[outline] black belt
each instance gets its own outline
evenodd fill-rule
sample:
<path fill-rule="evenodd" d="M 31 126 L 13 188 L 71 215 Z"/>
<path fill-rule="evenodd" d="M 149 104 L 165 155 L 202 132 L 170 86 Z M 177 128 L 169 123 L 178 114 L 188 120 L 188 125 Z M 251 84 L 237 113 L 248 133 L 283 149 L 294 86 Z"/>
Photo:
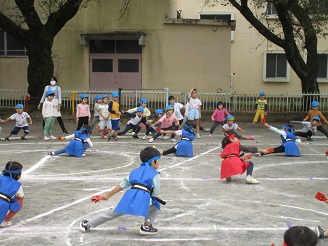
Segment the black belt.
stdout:
<path fill-rule="evenodd" d="M 3 193 L 0 192 L 0 199 L 2 199 L 8 202 L 11 202 L 11 198 L 7 195 Z"/>
<path fill-rule="evenodd" d="M 222 159 L 226 159 L 230 157 L 239 157 L 235 154 L 231 154 L 226 156 Z"/>
<path fill-rule="evenodd" d="M 140 184 L 135 184 L 133 185 L 132 185 L 131 189 L 136 189 L 143 190 L 149 193 L 150 193 L 150 191 L 148 187 L 144 185 Z"/>

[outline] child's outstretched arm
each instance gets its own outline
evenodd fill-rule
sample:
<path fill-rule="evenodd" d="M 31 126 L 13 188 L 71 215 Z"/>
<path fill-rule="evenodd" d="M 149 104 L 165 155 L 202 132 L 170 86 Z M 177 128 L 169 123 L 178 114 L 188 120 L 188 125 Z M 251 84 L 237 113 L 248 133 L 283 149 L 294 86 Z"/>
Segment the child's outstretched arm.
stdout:
<path fill-rule="evenodd" d="M 239 127 L 237 129 L 242 132 L 245 133 L 246 133 L 246 131 Z"/>
<path fill-rule="evenodd" d="M 170 130 L 161 130 L 160 133 L 165 134 L 176 134 L 176 131 Z"/>
<path fill-rule="evenodd" d="M 0 123 L 6 123 L 10 121 L 11 121 L 10 117 L 9 117 L 5 120 L 0 119 Z"/>
<path fill-rule="evenodd" d="M 106 193 L 102 196 L 102 200 L 107 200 L 114 195 L 119 192 L 123 190 L 120 185 L 117 185 L 114 189 Z"/>
<path fill-rule="evenodd" d="M 32 123 L 32 119 L 33 118 L 29 117 L 29 125 L 32 125 L 33 121 Z"/>

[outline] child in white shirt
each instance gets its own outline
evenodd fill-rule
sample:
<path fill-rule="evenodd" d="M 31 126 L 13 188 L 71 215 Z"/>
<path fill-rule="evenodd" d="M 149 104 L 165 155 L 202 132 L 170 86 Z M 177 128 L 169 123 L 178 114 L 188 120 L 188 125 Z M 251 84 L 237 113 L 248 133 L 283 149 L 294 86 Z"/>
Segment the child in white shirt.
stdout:
<path fill-rule="evenodd" d="M 53 91 L 47 91 L 46 94 L 46 99 L 43 104 L 42 109 L 42 115 L 45 122 L 45 125 L 43 131 L 43 136 L 44 134 L 43 140 L 47 141 L 47 140 L 51 139 L 55 139 L 57 138 L 53 136 L 53 129 L 55 118 L 55 109 L 54 105 L 52 101 L 55 95 Z"/>
<path fill-rule="evenodd" d="M 29 134 L 29 124 L 32 124 L 32 120 L 28 113 L 24 112 L 23 109 L 24 108 L 22 104 L 17 104 L 15 108 L 16 109 L 16 113 L 12 115 L 8 118 L 5 120 L 0 120 L 1 123 L 6 123 L 10 121 L 16 121 L 15 127 L 14 128 L 10 133 L 10 134 L 5 137 L 5 141 L 10 141 L 9 138 L 12 135 L 17 135 L 20 130 L 23 129 L 24 132 L 20 139 L 20 140 L 24 141 L 28 140 L 24 137 L 28 134 Z M 27 119 L 28 121 L 29 119 L 29 123 L 28 125 Z"/>

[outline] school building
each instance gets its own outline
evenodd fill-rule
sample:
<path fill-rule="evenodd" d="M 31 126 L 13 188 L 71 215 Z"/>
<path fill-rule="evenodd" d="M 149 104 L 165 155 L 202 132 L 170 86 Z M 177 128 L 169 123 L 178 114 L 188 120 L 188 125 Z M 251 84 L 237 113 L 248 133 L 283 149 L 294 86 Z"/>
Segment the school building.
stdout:
<path fill-rule="evenodd" d="M 126 89 L 161 89 L 168 87 L 172 91 L 186 92 L 195 86 L 200 92 L 249 93 L 257 93 L 262 90 L 268 93 L 301 93 L 301 83 L 286 61 L 283 51 L 265 39 L 232 7 L 219 5 L 205 9 L 201 0 L 144 0 L 132 1 L 121 17 L 123 1 L 119 0 L 94 1 L 86 8 L 82 8 L 73 19 L 69 21 L 56 37 L 53 46 L 54 75 L 58 78 L 58 84 L 64 90 L 109 90 L 121 88 Z M 28 61 L 25 48 L 6 33 L 0 30 L 0 88 L 23 89 L 27 88 L 27 67 Z M 320 53 L 320 88 L 322 93 L 328 93 L 327 57 L 328 41 L 320 39 L 318 49 Z M 269 17 L 274 21 L 275 16 L 273 12 Z"/>

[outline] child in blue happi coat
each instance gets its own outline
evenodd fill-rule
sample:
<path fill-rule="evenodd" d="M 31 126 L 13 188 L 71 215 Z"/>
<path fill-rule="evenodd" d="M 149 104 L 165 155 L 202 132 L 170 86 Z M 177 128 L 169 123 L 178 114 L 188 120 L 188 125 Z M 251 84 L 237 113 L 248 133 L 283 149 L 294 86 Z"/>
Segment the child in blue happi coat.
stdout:
<path fill-rule="evenodd" d="M 188 121 L 182 126 L 184 127 L 180 130 L 174 131 L 170 130 L 166 130 L 166 131 L 162 130 L 160 131 L 161 133 L 174 134 L 178 136 L 181 136 L 181 141 L 180 141 L 175 145 L 171 148 L 162 152 L 162 155 L 167 155 L 173 153 L 174 153 L 178 156 L 191 157 L 193 156 L 193 149 L 192 142 L 195 138 L 195 136 L 194 132 L 192 128 L 193 123 L 192 121 Z"/>
<path fill-rule="evenodd" d="M 147 235 L 155 234 L 159 231 L 152 226 L 153 223 L 160 209 L 159 201 L 163 204 L 165 203 L 155 196 L 159 195 L 160 188 L 160 176 L 158 170 L 160 163 L 160 152 L 156 149 L 152 147 L 147 147 L 140 152 L 140 158 L 142 162 L 140 166 L 132 171 L 120 184 L 110 191 L 101 196 L 97 196 L 94 202 L 101 200 L 107 200 L 117 193 L 124 189 L 129 188 L 125 193 L 115 209 L 111 208 L 105 210 L 101 212 L 94 217 L 88 220 L 82 220 L 80 223 L 80 230 L 84 232 L 90 229 L 98 226 L 106 222 L 114 219 L 125 214 L 129 214 L 137 216 L 143 216 L 145 220 L 139 231 L 140 234 Z"/>
<path fill-rule="evenodd" d="M 58 137 L 58 140 L 72 139 L 69 143 L 65 148 L 54 151 L 51 151 L 47 154 L 52 155 L 58 155 L 64 153 L 65 153 L 72 156 L 80 157 L 85 156 L 85 152 L 89 147 L 91 148 L 93 147 L 93 143 L 92 143 L 89 135 L 92 128 L 88 125 L 84 125 L 84 127 L 80 130 L 75 131 L 75 133 L 71 135 L 63 137 Z"/>
<path fill-rule="evenodd" d="M 301 155 L 298 147 L 297 144 L 301 143 L 301 140 L 294 135 L 292 127 L 289 125 L 283 125 L 282 130 L 280 130 L 274 127 L 269 125 L 266 121 L 264 117 L 262 120 L 263 125 L 267 127 L 271 130 L 279 134 L 280 134 L 281 140 L 282 140 L 282 144 L 277 147 L 273 148 L 269 148 L 267 151 L 268 154 L 275 153 L 285 153 L 286 156 L 291 156 L 300 157 Z"/>
<path fill-rule="evenodd" d="M 0 176 L 0 227 L 2 228 L 7 227 L 13 225 L 11 221 L 14 216 L 19 212 L 23 205 L 24 192 L 21 183 L 17 181 L 20 179 L 23 166 L 20 163 L 11 161 L 6 164 L 5 168 Z"/>

